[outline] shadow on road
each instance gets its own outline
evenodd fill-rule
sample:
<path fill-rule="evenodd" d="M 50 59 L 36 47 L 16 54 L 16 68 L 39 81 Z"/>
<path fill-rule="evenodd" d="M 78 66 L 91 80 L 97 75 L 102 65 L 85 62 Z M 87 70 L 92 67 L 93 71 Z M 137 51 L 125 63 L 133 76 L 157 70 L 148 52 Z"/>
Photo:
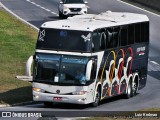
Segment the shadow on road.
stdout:
<path fill-rule="evenodd" d="M 0 104 L 8 104 L 12 105 L 12 104 L 24 102 L 28 101 L 32 101 L 32 90 L 31 86 L 26 86 L 28 87 L 23 87 L 16 89 L 11 90 L 4 92 L 0 93 Z"/>
<path fill-rule="evenodd" d="M 92 104 L 84 105 L 75 104 L 61 103 L 54 103 L 53 105 L 48 107 L 44 106 L 46 108 L 63 109 L 61 110 L 65 109 L 72 110 L 72 109 L 83 110 L 84 109 L 85 111 L 88 107 L 88 109 L 93 107 Z M 101 101 L 99 105 L 99 106 L 110 103 L 116 101 L 123 99 L 126 99 L 124 95 L 120 95 L 118 96 L 112 97 Z M 138 96 L 138 93 L 137 94 Z"/>

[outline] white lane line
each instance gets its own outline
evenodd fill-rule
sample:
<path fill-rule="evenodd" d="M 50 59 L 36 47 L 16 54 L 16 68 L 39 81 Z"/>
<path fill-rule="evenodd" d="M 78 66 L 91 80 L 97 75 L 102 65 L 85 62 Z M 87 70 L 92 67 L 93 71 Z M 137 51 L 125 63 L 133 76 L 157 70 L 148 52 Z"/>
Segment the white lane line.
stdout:
<path fill-rule="evenodd" d="M 7 11 L 18 19 L 25 23 L 34 28 L 38 31 L 39 31 L 39 28 L 33 25 L 25 20 L 14 13 L 5 6 L 0 2 L 0 6 L 1 6 Z"/>
<path fill-rule="evenodd" d="M 31 2 L 29 2 L 35 5 L 37 3 Z"/>
<path fill-rule="evenodd" d="M 154 61 L 149 61 L 152 63 L 156 65 L 160 65 L 160 64 Z"/>
<path fill-rule="evenodd" d="M 25 0 L 28 2 L 44 10 L 51 13 L 52 14 L 53 14 L 57 16 L 58 16 L 58 14 L 42 6 L 36 3 L 29 0 Z"/>
<path fill-rule="evenodd" d="M 155 13 L 144 9 L 131 4 L 120 0 L 116 0 L 120 2 L 128 5 L 136 8 L 146 12 L 154 15 L 158 17 L 160 17 L 160 15 L 159 15 Z"/>
<path fill-rule="evenodd" d="M 40 5 L 36 4 L 37 7 L 40 7 Z"/>
<path fill-rule="evenodd" d="M 51 12 L 51 10 L 47 9 L 46 10 L 46 11 Z"/>

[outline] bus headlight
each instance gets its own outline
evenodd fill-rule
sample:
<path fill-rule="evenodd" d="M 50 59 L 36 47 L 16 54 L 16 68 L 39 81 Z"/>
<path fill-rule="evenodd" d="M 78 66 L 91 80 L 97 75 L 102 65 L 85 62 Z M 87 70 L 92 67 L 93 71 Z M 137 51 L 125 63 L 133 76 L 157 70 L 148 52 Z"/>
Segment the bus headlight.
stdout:
<path fill-rule="evenodd" d="M 87 9 L 87 8 L 86 4 L 83 8 L 82 6 L 82 9 Z"/>
<path fill-rule="evenodd" d="M 65 6 L 64 5 L 64 9 L 63 7 L 64 11 L 69 11 L 69 8 Z"/>
<path fill-rule="evenodd" d="M 76 95 L 83 95 L 87 93 L 87 91 L 81 91 L 79 92 L 74 92 L 71 94 Z"/>
<path fill-rule="evenodd" d="M 32 90 L 37 92 L 41 92 L 44 93 L 45 91 L 45 90 L 38 88 L 33 87 Z"/>

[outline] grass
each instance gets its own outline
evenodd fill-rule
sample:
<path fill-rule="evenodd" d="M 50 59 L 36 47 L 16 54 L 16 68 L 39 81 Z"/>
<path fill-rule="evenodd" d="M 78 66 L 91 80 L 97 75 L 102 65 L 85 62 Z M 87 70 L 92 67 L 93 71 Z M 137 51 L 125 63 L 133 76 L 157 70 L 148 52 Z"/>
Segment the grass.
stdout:
<path fill-rule="evenodd" d="M 14 77 L 17 75 L 24 75 L 25 73 L 25 64 L 30 55 L 33 55 L 34 53 L 35 46 L 37 35 L 38 34 L 36 30 L 18 20 L 18 19 L 12 16 L 4 10 L 0 8 L 0 104 L 4 103 L 11 104 L 19 102 L 27 101 L 32 100 L 31 87 L 31 83 L 18 80 Z"/>

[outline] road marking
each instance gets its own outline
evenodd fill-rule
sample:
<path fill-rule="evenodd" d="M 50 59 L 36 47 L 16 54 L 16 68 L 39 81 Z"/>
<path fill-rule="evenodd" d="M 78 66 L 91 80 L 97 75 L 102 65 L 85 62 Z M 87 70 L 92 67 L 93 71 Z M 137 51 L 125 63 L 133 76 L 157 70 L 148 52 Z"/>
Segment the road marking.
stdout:
<path fill-rule="evenodd" d="M 120 2 L 128 5 L 136 8 L 146 12 L 154 15 L 158 17 L 160 17 L 160 15 L 159 15 L 155 13 L 144 9 L 131 4 L 120 0 L 116 0 Z"/>
<path fill-rule="evenodd" d="M 17 18 L 18 19 L 27 24 L 34 28 L 38 31 L 39 31 L 39 28 L 33 25 L 25 20 L 14 13 L 0 2 L 0 6 L 1 6 L 7 11 Z"/>
<path fill-rule="evenodd" d="M 160 71 L 160 64 L 155 61 L 149 61 L 148 66 L 148 71 Z"/>
<path fill-rule="evenodd" d="M 160 64 L 154 61 L 149 61 L 152 63 L 156 65 L 160 65 Z"/>
<path fill-rule="evenodd" d="M 57 16 L 58 16 L 58 14 L 42 6 L 36 3 L 29 0 L 25 0 L 28 2 L 44 10 L 51 13 L 52 14 L 53 14 Z"/>

